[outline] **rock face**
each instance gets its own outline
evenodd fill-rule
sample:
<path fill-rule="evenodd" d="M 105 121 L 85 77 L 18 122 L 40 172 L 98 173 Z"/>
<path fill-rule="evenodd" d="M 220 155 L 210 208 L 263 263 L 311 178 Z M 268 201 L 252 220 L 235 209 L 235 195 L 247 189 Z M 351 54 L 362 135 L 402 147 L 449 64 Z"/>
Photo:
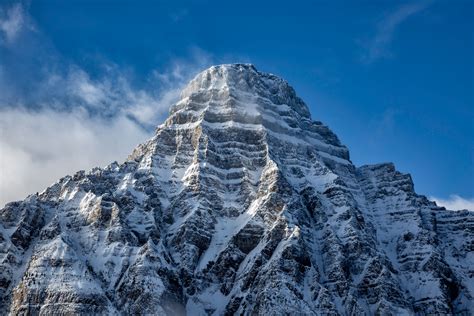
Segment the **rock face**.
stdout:
<path fill-rule="evenodd" d="M 448 211 L 416 193 L 410 176 L 396 171 L 392 163 L 355 168 L 349 159 L 348 150 L 324 124 L 311 120 L 308 108 L 285 81 L 273 75 L 259 72 L 251 65 L 235 64 L 211 67 L 198 75 L 183 91 L 180 101 L 172 106 L 169 118 L 158 127 L 153 138 L 137 147 L 123 164 L 113 163 L 106 167 L 64 177 L 41 193 L 29 196 L 25 201 L 9 203 L 0 212 L 0 314 L 95 314 L 224 315 L 241 314 L 264 315 L 286 314 L 349 315 L 451 314 L 472 315 L 474 310 L 474 213 L 469 211 Z"/>

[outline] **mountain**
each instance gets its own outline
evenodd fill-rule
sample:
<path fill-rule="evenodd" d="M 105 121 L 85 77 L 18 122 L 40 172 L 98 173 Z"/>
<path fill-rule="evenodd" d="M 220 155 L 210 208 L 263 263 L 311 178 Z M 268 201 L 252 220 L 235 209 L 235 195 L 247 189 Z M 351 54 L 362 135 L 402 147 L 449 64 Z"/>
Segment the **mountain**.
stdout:
<path fill-rule="evenodd" d="M 247 63 L 211 67 L 196 76 L 182 92 L 180 100 L 171 107 L 170 114 L 151 139 L 137 147 L 123 164 L 117 163 L 64 177 L 41 193 L 31 195 L 23 201 L 9 203 L 0 212 L 0 314 L 93 314 L 222 315 L 243 314 L 266 315 L 294 314 L 317 315 L 400 315 L 449 314 L 474 315 L 474 211 L 448 211 L 416 193 L 410 175 L 399 173 L 391 163 L 356 167 L 350 162 L 348 150 L 328 127 L 311 119 L 308 108 L 287 82 L 273 75 L 260 72 Z"/>

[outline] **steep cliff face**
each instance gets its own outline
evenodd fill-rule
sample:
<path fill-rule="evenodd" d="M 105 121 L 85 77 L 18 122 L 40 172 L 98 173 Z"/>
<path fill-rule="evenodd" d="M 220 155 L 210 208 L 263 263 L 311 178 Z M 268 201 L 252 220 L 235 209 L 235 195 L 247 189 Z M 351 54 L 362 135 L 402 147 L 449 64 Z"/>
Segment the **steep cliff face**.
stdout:
<path fill-rule="evenodd" d="M 474 213 L 469 211 L 449 211 L 416 194 L 410 176 L 397 172 L 391 163 L 357 168 L 350 162 L 348 151 L 325 125 L 311 120 L 308 108 L 285 81 L 275 76 L 259 72 L 251 65 L 235 64 L 211 67 L 198 75 L 183 91 L 180 101 L 172 106 L 169 118 L 158 127 L 153 138 L 137 147 L 125 162 L 65 177 L 41 193 L 29 196 L 25 201 L 9 203 L 0 213 L 0 313 L 25 314 L 69 313 L 230 315 L 235 314 L 322 314 L 327 315 L 458 313 L 472 314 L 474 307 Z"/>

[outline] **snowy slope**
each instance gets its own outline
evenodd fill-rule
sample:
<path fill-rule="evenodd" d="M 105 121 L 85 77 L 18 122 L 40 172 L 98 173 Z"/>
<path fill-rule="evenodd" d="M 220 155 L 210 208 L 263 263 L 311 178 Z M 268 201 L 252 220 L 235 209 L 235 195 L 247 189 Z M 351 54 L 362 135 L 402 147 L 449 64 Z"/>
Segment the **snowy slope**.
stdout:
<path fill-rule="evenodd" d="M 170 116 L 157 130 L 153 138 L 137 147 L 123 164 L 113 163 L 105 168 L 64 177 L 41 193 L 29 196 L 26 200 L 8 204 L 0 213 L 0 313 L 164 314 L 175 315 L 287 314 L 348 315 L 373 314 L 474 314 L 474 213 L 469 211 L 448 211 L 416 193 L 410 176 L 397 172 L 391 163 L 357 168 L 350 162 L 348 150 L 326 126 L 311 119 L 308 108 L 285 81 L 273 75 L 259 72 L 250 64 L 213 66 L 197 75 L 182 92 L 180 101 L 171 107 Z"/>

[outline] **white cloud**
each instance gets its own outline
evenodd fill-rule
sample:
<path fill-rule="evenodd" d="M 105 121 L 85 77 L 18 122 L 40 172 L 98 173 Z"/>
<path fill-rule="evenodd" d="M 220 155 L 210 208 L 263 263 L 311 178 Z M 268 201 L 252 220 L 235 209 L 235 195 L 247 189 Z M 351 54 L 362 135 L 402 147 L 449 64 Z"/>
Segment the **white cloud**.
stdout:
<path fill-rule="evenodd" d="M 89 78 L 89 76 L 84 71 L 80 70 L 75 70 L 70 74 L 69 83 L 68 81 L 70 91 L 73 95 L 83 100 L 88 104 L 96 105 L 101 103 L 105 101 L 106 93 L 106 86 L 102 83 L 98 85 L 94 85 Z"/>
<path fill-rule="evenodd" d="M 46 102 L 50 101 L 56 97 L 60 102 L 77 107 L 83 107 L 87 110 L 103 116 L 115 116 L 119 115 L 130 116 L 144 127 L 151 128 L 155 126 L 158 122 L 162 121 L 171 104 L 177 100 L 179 88 L 181 87 L 181 81 L 167 82 L 165 87 L 159 80 L 154 80 L 155 89 L 151 88 L 147 89 L 140 87 L 133 87 L 126 75 L 121 70 L 116 67 L 110 67 L 97 79 L 93 79 L 83 70 L 77 67 L 72 67 L 64 79 L 60 77 L 49 81 L 48 85 L 42 88 L 50 93 L 46 98 Z M 62 91 L 59 95 L 54 93 L 54 91 Z"/>
<path fill-rule="evenodd" d="M 474 198 L 467 199 L 462 197 L 458 195 L 450 195 L 449 198 L 445 199 L 434 197 L 430 197 L 430 201 L 431 200 L 435 201 L 437 205 L 442 206 L 443 206 L 447 209 L 452 210 L 459 210 L 466 209 L 472 211 L 474 211 Z"/>
<path fill-rule="evenodd" d="M 144 141 L 149 135 L 132 121 L 122 116 L 109 120 L 90 117 L 87 113 L 79 111 L 69 112 L 59 112 L 49 109 L 34 112 L 23 109 L 1 109 L 0 114 L 0 206 L 9 201 L 23 199 L 26 195 L 42 190 L 61 177 L 81 169 L 88 169 L 94 166 L 103 166 L 115 160 L 123 160 L 137 144 Z"/>
<path fill-rule="evenodd" d="M 363 44 L 365 50 L 361 58 L 361 61 L 368 64 L 372 63 L 382 58 L 390 57 L 391 53 L 389 48 L 397 29 L 400 25 L 410 17 L 420 12 L 429 6 L 429 2 L 421 2 L 419 3 L 411 3 L 402 5 L 395 10 L 384 16 L 377 25 L 375 35 L 368 41 Z"/>

